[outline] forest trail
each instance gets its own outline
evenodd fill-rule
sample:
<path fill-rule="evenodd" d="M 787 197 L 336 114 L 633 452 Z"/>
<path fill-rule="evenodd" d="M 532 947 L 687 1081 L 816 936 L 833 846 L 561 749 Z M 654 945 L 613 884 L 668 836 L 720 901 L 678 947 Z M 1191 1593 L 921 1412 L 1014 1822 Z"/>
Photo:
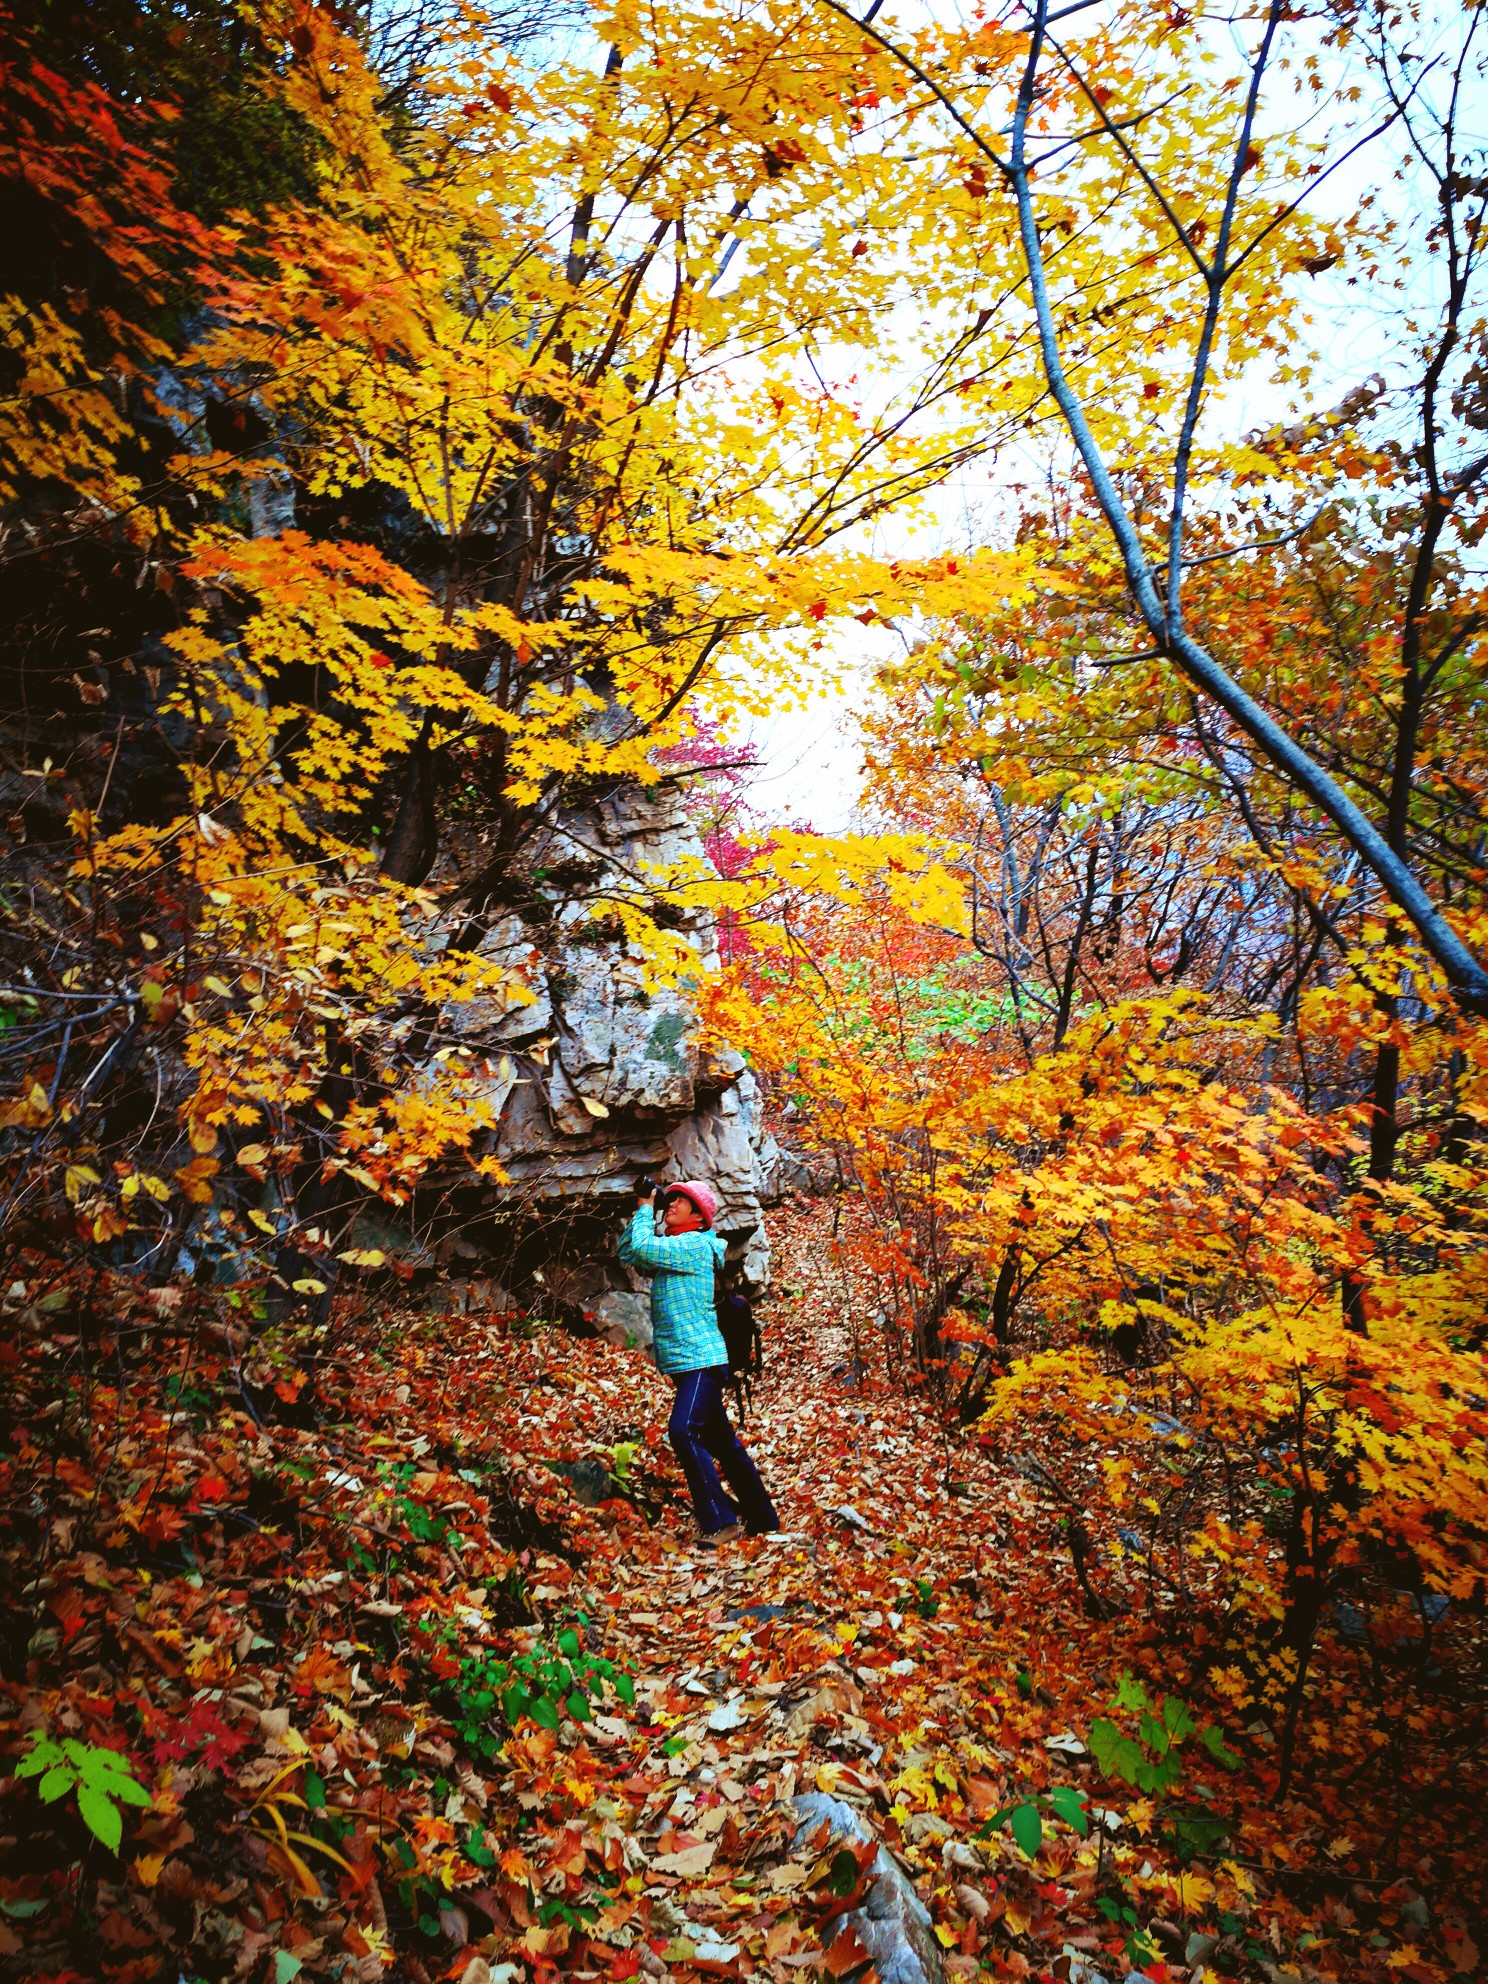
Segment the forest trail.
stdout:
<path fill-rule="evenodd" d="M 947 1446 L 925 1406 L 888 1381 L 864 1292 L 846 1282 L 830 1248 L 831 1214 L 821 1208 L 772 1220 L 777 1293 L 766 1309 L 766 1367 L 742 1429 L 787 1525 L 785 1541 L 741 1539 L 710 1553 L 695 1549 L 680 1488 L 653 1529 L 611 1501 L 588 1519 L 610 1533 L 564 1596 L 565 1611 L 586 1613 L 593 1641 L 635 1674 L 636 1718 L 601 1718 L 594 1732 L 614 1793 L 595 1797 L 596 1813 L 619 1800 L 634 1897 L 601 1915 L 595 1932 L 646 1925 L 635 1957 L 650 1975 L 693 1969 L 788 1976 L 826 1959 L 820 1935 L 844 1910 L 844 1864 L 830 1871 L 841 1842 L 796 1822 L 794 1799 L 814 1790 L 851 1802 L 909 1870 L 936 1919 L 934 1956 L 947 1976 L 978 1974 L 997 1945 L 999 1975 L 1027 1975 L 1040 1954 L 1080 1965 L 1104 1938 L 1090 1923 L 1099 1849 L 1051 1826 L 1038 1873 L 1007 1837 L 977 1836 L 1000 1807 L 1075 1778 L 1084 1750 L 1055 1653 L 1073 1639 L 1058 1623 L 1078 1599 L 1050 1510 L 1019 1474 L 998 1469 L 972 1438 Z M 639 1353 L 607 1353 L 594 1381 L 611 1392 L 607 1416 L 632 1413 L 656 1442 L 669 1394 Z M 575 1947 L 577 1926 L 527 1930 L 528 1953 Z M 851 1972 L 866 1954 L 849 1940 L 827 1960 L 832 1975 Z M 606 1962 L 590 1938 L 587 1965 Z"/>
<path fill-rule="evenodd" d="M 1234 1792 L 1201 1751 L 1155 1802 L 1097 1770 L 1091 1747 L 1133 1660 L 1178 1707 L 1201 1687 L 1201 1641 L 1144 1627 L 1114 1552 L 1093 1558 L 1092 1584 L 1129 1611 L 1109 1625 L 1088 1616 L 1041 1457 L 965 1436 L 948 1443 L 928 1402 L 888 1376 L 868 1291 L 844 1281 L 832 1246 L 834 1211 L 819 1205 L 772 1215 L 778 1290 L 765 1311 L 766 1369 L 743 1429 L 788 1526 L 787 1538 L 696 1549 L 683 1481 L 664 1439 L 670 1392 L 646 1355 L 515 1316 L 388 1308 L 346 1297 L 329 1343 L 224 1331 L 211 1296 L 142 1287 L 116 1293 L 118 1339 L 170 1351 L 133 1364 L 78 1362 L 76 1337 L 25 1322 L 57 1314 L 26 1290 L 14 1501 L 49 1513 L 14 1533 L 9 1574 L 34 1600 L 19 1729 L 122 1755 L 142 1788 L 104 1851 L 70 1796 L 34 1801 L 0 1921 L 0 1953 L 38 1974 L 148 1984 L 162 1951 L 183 1951 L 214 1981 L 335 1977 L 343 1984 L 557 1984 L 557 1980 L 824 1974 L 851 1984 L 939 1984 L 939 1978 L 1152 1979 L 1357 1977 L 1371 1918 L 1340 1903 L 1328 1918 L 1350 1966 L 1339 1974 L 1286 1960 L 1288 1938 L 1317 1935 L 1285 1883 L 1318 1850 L 1275 1799 L 1264 1723 L 1247 1732 L 1250 1782 Z M 837 1922 L 887 1886 L 919 1938 L 916 1967 L 870 1969 L 863 1945 Z M 835 1798 L 862 1844 L 835 1838 L 801 1798 Z M 1211 1829 L 1195 1852 L 1180 1836 L 1196 1797 Z M 1068 1480 L 1085 1463 L 1050 1432 L 1049 1459 Z M 1389 1904 L 1406 1933 L 1420 1899 L 1403 1883 Z M 1410 1958 L 1391 1972 L 1424 1984 L 1445 1974 Z M 1336 1811 L 1318 1836 L 1326 1853 L 1347 1848 Z M 1476 1962 L 1463 1929 L 1457 1968 Z"/>
<path fill-rule="evenodd" d="M 346 1297 L 328 1344 L 224 1330 L 209 1296 L 137 1288 L 116 1327 L 175 1350 L 172 1366 L 78 1366 L 67 1335 L 29 1334 L 17 1410 L 41 1413 L 66 1461 L 22 1438 L 16 1497 L 44 1482 L 50 1523 L 18 1533 L 13 1574 L 38 1605 L 21 1727 L 129 1757 L 148 1809 L 128 1808 L 117 1853 L 99 1854 L 70 1798 L 41 1805 L 6 1902 L 26 1914 L 27 1955 L 42 1973 L 154 1977 L 140 1950 L 221 1948 L 213 1976 L 556 1984 L 556 1979 L 826 1974 L 870 1984 L 865 1948 L 836 1922 L 887 1881 L 919 1938 L 919 1969 L 883 1969 L 882 1984 L 971 1977 L 1177 1978 L 1252 1912 L 1252 1876 L 1211 1853 L 1199 1869 L 1158 1844 L 1154 1806 L 1097 1777 L 1086 1739 L 1120 1679 L 1116 1631 L 1086 1616 L 1055 1505 L 1030 1457 L 943 1435 L 929 1403 L 886 1373 L 869 1291 L 845 1280 L 833 1247 L 834 1210 L 820 1204 L 771 1216 L 777 1291 L 765 1311 L 766 1367 L 743 1429 L 787 1525 L 787 1537 L 697 1550 L 684 1485 L 664 1437 L 671 1392 L 646 1355 L 510 1315 L 444 1313 L 438 1288 L 418 1312 Z M 853 1806 L 863 1843 L 850 1847 L 800 1810 L 811 1793 Z M 81 1865 L 76 1904 L 50 1902 L 47 1868 Z M 1183 1649 L 1166 1648 L 1164 1681 L 1184 1687 Z M 19 1930 L 0 1920 L 0 1953 L 20 1956 Z"/>
<path fill-rule="evenodd" d="M 1370 5 L 946 7 L 486 0 L 0 0 L 9 253 L 0 298 L 0 1240 L 0 1984 L 523 1984 L 824 1973 L 836 1983 L 1453 1984 L 1488 1952 L 1488 243 L 1488 8 Z M 767 1369 L 745 1427 L 787 1533 L 700 1551 L 651 1358 L 597 1333 L 631 1305 L 594 1265 L 656 1165 L 728 1187 L 737 1209 L 830 1175 L 835 1195 L 773 1209 Z M 881 1327 L 888 1289 L 1000 1368 L 969 1428 Z M 872 1867 L 922 1933 L 916 1975 L 834 1929 Z M 845 812 L 811 762 L 840 678 Z"/>

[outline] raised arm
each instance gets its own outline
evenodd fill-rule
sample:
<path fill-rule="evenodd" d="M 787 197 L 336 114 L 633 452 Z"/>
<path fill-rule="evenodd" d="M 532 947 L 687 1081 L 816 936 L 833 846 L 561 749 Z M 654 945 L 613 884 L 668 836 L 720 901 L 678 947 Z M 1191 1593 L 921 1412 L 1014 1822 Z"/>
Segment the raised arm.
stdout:
<path fill-rule="evenodd" d="M 623 1264 L 640 1268 L 648 1272 L 684 1272 L 695 1263 L 697 1252 L 695 1245 L 698 1235 L 691 1233 L 672 1236 L 657 1235 L 654 1230 L 654 1214 L 650 1202 L 643 1202 L 636 1210 L 628 1227 L 621 1237 L 618 1248 L 619 1258 Z"/>

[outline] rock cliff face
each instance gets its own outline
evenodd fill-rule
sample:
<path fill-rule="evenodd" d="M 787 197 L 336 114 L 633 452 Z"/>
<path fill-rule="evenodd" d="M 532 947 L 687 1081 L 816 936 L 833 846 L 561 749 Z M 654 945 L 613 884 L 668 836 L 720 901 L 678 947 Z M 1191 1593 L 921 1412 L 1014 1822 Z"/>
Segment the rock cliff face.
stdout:
<path fill-rule="evenodd" d="M 719 1196 L 718 1227 L 756 1291 L 767 1285 L 770 1265 L 761 1207 L 813 1181 L 764 1128 L 757 1084 L 738 1053 L 702 1048 L 697 1010 L 686 991 L 649 990 L 619 928 L 595 909 L 607 896 L 645 903 L 648 874 L 704 855 L 675 787 L 625 785 L 551 821 L 526 852 L 510 893 L 511 907 L 495 919 L 480 949 L 509 973 L 514 989 L 507 1001 L 447 1008 L 440 1029 L 442 1043 L 469 1046 L 494 1069 L 490 1099 L 501 1121 L 492 1149 L 510 1179 L 474 1194 L 462 1185 L 431 1219 L 416 1221 L 420 1238 L 367 1214 L 360 1223 L 369 1237 L 440 1271 L 433 1298 L 459 1301 L 461 1280 L 484 1285 L 478 1301 L 509 1296 L 525 1305 L 544 1305 L 649 1340 L 646 1287 L 614 1261 L 614 1238 L 638 1176 L 705 1179 Z M 254 536 L 276 535 L 296 524 L 296 490 L 285 468 L 267 453 L 259 476 L 245 480 L 243 526 Z M 158 404 L 184 446 L 201 447 L 213 413 L 201 380 L 165 372 L 155 380 Z M 703 913 L 677 922 L 703 968 L 717 961 L 713 922 Z M 614 707 L 598 719 L 600 729 L 628 720 Z"/>
<path fill-rule="evenodd" d="M 770 1274 L 760 1208 L 800 1180 L 763 1127 L 757 1084 L 737 1052 L 703 1049 L 698 1013 L 688 989 L 651 990 L 606 900 L 618 899 L 680 930 L 704 970 L 717 954 L 708 916 L 673 917 L 648 884 L 649 875 L 703 855 L 675 785 L 589 784 L 576 772 L 563 789 L 579 798 L 542 824 L 513 859 L 481 949 L 505 969 L 509 997 L 444 1010 L 433 1047 L 470 1046 L 485 1067 L 499 1127 L 489 1146 L 508 1174 L 505 1185 L 474 1180 L 467 1171 L 429 1179 L 411 1207 L 364 1206 L 349 1216 L 360 1244 L 384 1249 L 428 1279 L 431 1302 L 499 1301 L 502 1292 L 524 1305 L 648 1336 L 646 1291 L 615 1262 L 616 1233 L 639 1176 L 706 1179 L 719 1195 L 719 1227 L 757 1290 Z M 224 501 L 222 520 L 251 538 L 317 528 L 316 499 L 297 486 L 246 376 L 235 382 L 231 410 L 203 371 L 157 371 L 145 423 L 157 439 L 189 452 L 209 452 L 221 418 L 247 419 L 242 475 Z M 106 822 L 110 831 L 183 804 L 178 741 L 159 717 L 159 687 L 139 684 L 174 667 L 147 615 L 120 621 L 144 628 L 137 656 L 109 679 L 110 711 L 129 716 L 106 762 L 123 752 Z M 399 492 L 373 485 L 335 523 L 426 580 L 449 581 L 449 547 Z M 185 1232 L 180 1258 L 225 1282 L 260 1271 L 259 1252 L 246 1250 L 224 1213 L 242 1214 L 253 1187 L 226 1173 L 217 1196 Z M 460 880 L 487 874 L 486 815 L 445 818 L 420 875 L 464 917 Z M 430 1018 L 422 1009 L 390 1024 L 397 1046 L 422 1036 Z M 400 816 L 396 795 L 378 798 L 384 851 L 395 837 Z M 598 714 L 596 730 L 622 736 L 633 719 L 616 706 Z M 282 1211 L 273 1186 L 254 1210 L 273 1220 Z M 189 1082 L 185 1067 L 168 1064 L 172 1079 Z"/>
<path fill-rule="evenodd" d="M 718 1227 L 756 1290 L 768 1283 L 769 1255 L 761 1221 L 762 1206 L 780 1195 L 783 1156 L 763 1124 L 757 1082 L 736 1051 L 703 1048 L 698 1013 L 686 989 L 650 991 L 615 919 L 600 914 L 605 897 L 644 900 L 647 873 L 702 856 L 701 844 L 676 797 L 628 785 L 555 822 L 523 864 L 533 888 L 494 922 L 480 949 L 514 976 L 506 1004 L 479 1003 L 447 1009 L 442 1034 L 478 1051 L 493 1069 L 491 1098 L 501 1118 L 493 1149 L 511 1182 L 487 1187 L 482 1202 L 462 1205 L 458 1231 L 435 1250 L 449 1271 L 490 1269 L 518 1300 L 544 1299 L 644 1341 L 649 1335 L 643 1284 L 613 1260 L 613 1239 L 638 1176 L 705 1179 L 719 1195 Z M 700 970 L 717 960 L 712 920 L 701 912 L 671 921 L 697 953 Z"/>

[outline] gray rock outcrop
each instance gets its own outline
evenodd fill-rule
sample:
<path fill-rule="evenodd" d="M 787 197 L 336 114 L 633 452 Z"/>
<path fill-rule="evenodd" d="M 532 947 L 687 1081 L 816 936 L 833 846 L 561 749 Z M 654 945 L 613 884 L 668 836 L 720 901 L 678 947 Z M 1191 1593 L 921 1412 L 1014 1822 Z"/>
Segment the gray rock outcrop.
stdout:
<path fill-rule="evenodd" d="M 872 1885 L 861 1905 L 822 1925 L 822 1946 L 828 1948 L 844 1927 L 850 1927 L 871 1958 L 881 1984 L 945 1984 L 945 1972 L 932 1920 L 906 1872 L 880 1843 L 871 1867 Z M 818 1791 L 797 1794 L 793 1805 L 800 1824 L 816 1825 L 826 1819 L 834 1836 L 867 1845 L 877 1837 L 860 1813 L 846 1801 Z"/>
<path fill-rule="evenodd" d="M 439 1043 L 465 1048 L 480 1071 L 498 1128 L 487 1144 L 508 1178 L 486 1188 L 485 1205 L 463 1228 L 479 1236 L 483 1215 L 494 1215 L 509 1245 L 512 1229 L 545 1230 L 554 1240 L 553 1259 L 528 1244 L 525 1270 L 556 1303 L 581 1312 L 615 1335 L 649 1342 L 645 1284 L 619 1268 L 602 1233 L 631 1202 L 638 1177 L 705 1180 L 719 1196 L 717 1227 L 757 1291 L 770 1275 L 761 1209 L 781 1196 L 790 1169 L 764 1123 L 759 1084 L 736 1050 L 704 1041 L 694 989 L 684 970 L 673 984 L 655 985 L 625 927 L 636 916 L 649 916 L 694 952 L 700 973 L 718 962 L 710 913 L 656 902 L 661 877 L 708 870 L 697 834 L 674 792 L 627 786 L 598 797 L 583 813 L 559 818 L 527 859 L 533 890 L 496 916 L 479 949 L 508 975 L 504 996 L 445 1008 Z M 490 1252 L 507 1252 L 493 1230 Z"/>
<path fill-rule="evenodd" d="M 647 1290 L 614 1260 L 616 1228 L 639 1176 L 705 1179 L 719 1195 L 718 1226 L 757 1291 L 770 1274 L 761 1211 L 805 1176 L 765 1130 L 757 1082 L 736 1050 L 705 1040 L 696 1001 L 698 979 L 718 959 L 712 916 L 664 889 L 669 876 L 710 871 L 682 797 L 688 773 L 660 771 L 654 785 L 573 771 L 537 806 L 515 826 L 508 860 L 496 850 L 511 821 L 485 805 L 448 807 L 414 862 L 393 863 L 407 787 L 402 767 L 366 814 L 392 872 L 413 873 L 443 905 L 411 937 L 427 955 L 482 932 L 477 951 L 500 969 L 502 990 L 433 1015 L 415 999 L 377 1024 L 400 1080 L 435 1082 L 435 1057 L 467 1056 L 493 1123 L 477 1148 L 500 1164 L 505 1179 L 473 1177 L 461 1157 L 422 1176 L 411 1205 L 342 1203 L 328 1179 L 297 1182 L 294 1217 L 271 1183 L 254 1209 L 283 1233 L 346 1219 L 353 1247 L 421 1277 L 429 1302 L 454 1309 L 544 1309 L 638 1342 L 650 1341 Z M 137 384 L 138 419 L 162 443 L 201 456 L 218 450 L 228 422 L 237 470 L 221 498 L 221 521 L 252 539 L 320 528 L 315 497 L 294 481 L 295 436 L 279 432 L 249 373 L 220 379 L 206 363 L 184 362 Z M 394 488 L 370 483 L 333 532 L 351 531 L 459 604 L 467 600 L 436 525 Z M 188 1273 L 203 1263 L 223 1282 L 257 1272 L 261 1252 L 232 1224 L 253 1184 L 225 1173 L 213 1203 L 194 1219 L 178 1258 Z M 665 984 L 648 966 L 647 924 L 678 939 L 682 961 Z M 595 710 L 593 734 L 619 743 L 634 735 L 635 716 L 615 702 Z M 287 1242 L 275 1258 L 279 1284 L 322 1269 Z M 567 582 L 561 547 L 548 579 L 555 601 Z M 225 630 L 239 610 L 229 602 L 220 609 Z"/>

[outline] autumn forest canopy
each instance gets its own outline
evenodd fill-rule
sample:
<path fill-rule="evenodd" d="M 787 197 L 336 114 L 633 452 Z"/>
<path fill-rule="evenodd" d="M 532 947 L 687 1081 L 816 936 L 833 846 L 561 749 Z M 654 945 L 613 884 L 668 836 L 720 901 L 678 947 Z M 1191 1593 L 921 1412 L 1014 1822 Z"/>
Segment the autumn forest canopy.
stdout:
<path fill-rule="evenodd" d="M 1488 35 L 1479 5 L 849 0 L 41 0 L 0 13 L 6 251 L 0 269 L 0 1969 L 10 1978 L 154 1980 L 693 1978 L 1379 1980 L 1477 1974 L 1488 1854 L 1488 425 Z M 623 1194 L 683 1118 L 718 1126 L 727 1107 L 790 1169 L 749 1255 L 766 1342 L 757 1432 L 791 1540 L 694 1563 L 660 1378 L 597 1308 Z M 850 701 L 863 798 L 852 832 L 818 831 L 810 794 L 761 783 L 752 738 L 827 690 Z M 881 1842 L 924 1920 L 912 1971 L 893 1971 L 859 1910 L 888 1891 Z"/>

